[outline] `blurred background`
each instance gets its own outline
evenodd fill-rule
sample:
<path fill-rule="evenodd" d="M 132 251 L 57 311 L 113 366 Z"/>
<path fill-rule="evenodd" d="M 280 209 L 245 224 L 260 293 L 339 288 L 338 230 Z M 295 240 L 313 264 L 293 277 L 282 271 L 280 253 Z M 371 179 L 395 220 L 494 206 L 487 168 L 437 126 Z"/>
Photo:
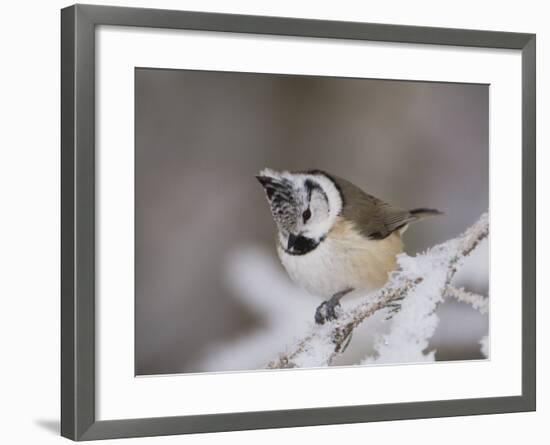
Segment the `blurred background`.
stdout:
<path fill-rule="evenodd" d="M 257 369 L 282 351 L 290 338 L 299 334 L 313 318 L 315 307 L 321 302 L 298 289 L 289 281 L 275 255 L 275 230 L 263 190 L 253 176 L 264 167 L 289 170 L 320 169 L 348 179 L 370 193 L 402 208 L 433 207 L 444 211 L 446 215 L 411 226 L 404 236 L 407 253 L 413 254 L 459 234 L 488 209 L 488 85 L 483 85 L 176 70 L 135 69 L 136 213 L 136 320 L 135 339 L 136 375 Z M 437 360 L 481 359 L 478 340 L 488 333 L 488 318 L 464 304 L 449 300 L 438 307 L 440 323 L 431 342 Z M 486 295 L 488 291 L 488 252 L 484 247 L 458 277 L 459 285 Z M 367 352 L 372 335 L 366 326 L 364 337 L 354 338 L 354 346 L 341 364 L 353 364 Z"/>

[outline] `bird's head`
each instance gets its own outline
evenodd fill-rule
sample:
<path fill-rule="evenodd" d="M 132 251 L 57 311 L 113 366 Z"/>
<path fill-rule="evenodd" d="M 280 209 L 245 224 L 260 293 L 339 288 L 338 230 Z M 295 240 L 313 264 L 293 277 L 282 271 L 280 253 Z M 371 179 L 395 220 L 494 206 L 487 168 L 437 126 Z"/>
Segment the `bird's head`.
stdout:
<path fill-rule="evenodd" d="M 341 211 L 343 206 L 343 201 L 341 193 L 334 179 L 323 171 L 293 172 L 284 171 L 280 172 L 269 169 L 263 169 L 256 177 L 263 187 L 279 232 L 279 238 L 282 247 L 290 253 L 298 253 L 311 250 L 312 246 L 317 246 L 327 235 Z"/>

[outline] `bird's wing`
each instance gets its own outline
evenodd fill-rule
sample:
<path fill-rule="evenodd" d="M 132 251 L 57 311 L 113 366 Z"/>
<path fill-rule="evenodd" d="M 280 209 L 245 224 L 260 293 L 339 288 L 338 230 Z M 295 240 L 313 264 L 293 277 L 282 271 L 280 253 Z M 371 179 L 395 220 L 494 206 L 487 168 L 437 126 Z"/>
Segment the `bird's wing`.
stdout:
<path fill-rule="evenodd" d="M 341 190 L 344 200 L 344 204 L 342 212 L 342 216 L 348 220 L 352 221 L 360 231 L 362 235 L 372 239 L 384 239 L 393 232 L 402 228 L 409 223 L 417 219 L 412 213 L 406 210 L 395 207 L 377 198 L 364 192 L 358 187 L 346 180 L 339 178 L 334 178 Z"/>

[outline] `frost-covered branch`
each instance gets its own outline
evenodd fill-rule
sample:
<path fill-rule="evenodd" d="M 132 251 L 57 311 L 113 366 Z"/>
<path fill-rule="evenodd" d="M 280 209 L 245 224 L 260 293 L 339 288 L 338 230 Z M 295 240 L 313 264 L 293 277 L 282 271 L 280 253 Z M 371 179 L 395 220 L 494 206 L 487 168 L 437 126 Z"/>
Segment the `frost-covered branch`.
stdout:
<path fill-rule="evenodd" d="M 318 367 L 331 365 L 346 348 L 355 329 L 377 312 L 390 309 L 397 304 L 401 304 L 401 310 L 392 317 L 392 327 L 389 333 L 380 338 L 376 348 L 377 356 L 366 358 L 362 363 L 433 360 L 433 352 L 424 352 L 438 322 L 435 312 L 438 303 L 448 296 L 452 295 L 462 300 L 466 300 L 482 312 L 487 310 L 487 302 L 464 290 L 459 291 L 452 286 L 452 281 L 463 261 L 489 235 L 489 217 L 485 212 L 475 224 L 458 237 L 431 248 L 425 252 L 414 257 L 403 254 L 398 257 L 398 270 L 392 273 L 388 282 L 381 290 L 367 295 L 361 301 L 345 311 L 333 322 L 320 326 L 314 326 L 307 335 L 292 344 L 275 360 L 268 363 L 267 368 Z"/>
<path fill-rule="evenodd" d="M 478 310 L 482 314 L 487 314 L 489 307 L 489 299 L 483 296 L 466 290 L 462 287 L 458 288 L 451 285 L 446 288 L 445 296 L 452 297 L 456 298 L 458 301 L 466 303 L 471 305 L 474 309 Z"/>

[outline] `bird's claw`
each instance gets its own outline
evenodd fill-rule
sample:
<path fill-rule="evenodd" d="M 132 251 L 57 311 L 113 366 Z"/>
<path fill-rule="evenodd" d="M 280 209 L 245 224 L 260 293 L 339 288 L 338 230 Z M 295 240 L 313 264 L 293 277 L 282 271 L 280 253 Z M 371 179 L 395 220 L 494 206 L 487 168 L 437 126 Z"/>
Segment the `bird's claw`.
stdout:
<path fill-rule="evenodd" d="M 331 299 L 323 302 L 322 304 L 317 307 L 315 314 L 315 320 L 316 324 L 323 325 L 326 321 L 330 321 L 338 318 L 339 313 L 339 309 L 341 308 L 339 301 L 335 301 Z"/>

